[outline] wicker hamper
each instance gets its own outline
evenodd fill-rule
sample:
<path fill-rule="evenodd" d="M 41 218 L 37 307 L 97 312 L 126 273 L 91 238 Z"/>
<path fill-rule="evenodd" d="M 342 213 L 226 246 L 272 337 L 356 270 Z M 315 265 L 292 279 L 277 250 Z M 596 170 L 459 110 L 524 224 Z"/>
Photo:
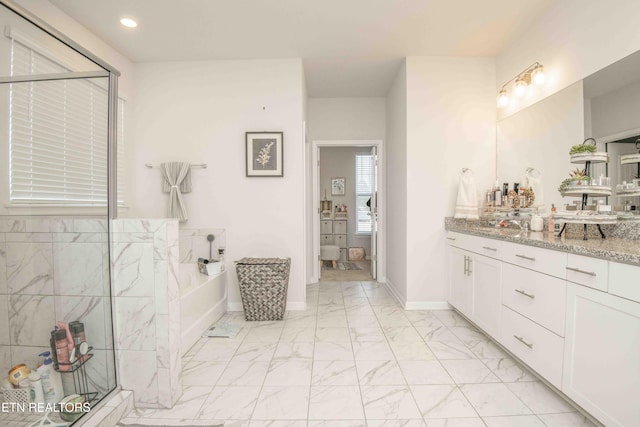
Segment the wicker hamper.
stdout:
<path fill-rule="evenodd" d="M 235 262 L 245 317 L 246 321 L 261 321 L 282 320 L 285 312 L 290 265 L 290 258 L 244 258 Z"/>

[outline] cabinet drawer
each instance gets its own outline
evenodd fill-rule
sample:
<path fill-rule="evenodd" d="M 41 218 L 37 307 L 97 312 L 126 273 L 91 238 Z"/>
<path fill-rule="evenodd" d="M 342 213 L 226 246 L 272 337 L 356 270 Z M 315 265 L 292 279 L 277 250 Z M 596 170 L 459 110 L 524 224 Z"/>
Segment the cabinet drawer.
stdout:
<path fill-rule="evenodd" d="M 347 249 L 340 249 L 340 261 L 347 261 Z"/>
<path fill-rule="evenodd" d="M 606 292 L 608 287 L 608 266 L 609 262 L 605 260 L 571 254 L 568 255 L 566 270 L 566 280 Z"/>
<path fill-rule="evenodd" d="M 336 234 L 347 234 L 347 221 L 345 220 L 334 220 L 333 223 L 333 233 Z"/>
<path fill-rule="evenodd" d="M 523 245 L 510 243 L 503 244 L 504 255 L 500 258 L 504 261 L 546 274 L 560 278 L 566 278 L 567 255 L 566 253 L 545 249 Z"/>
<path fill-rule="evenodd" d="M 447 243 L 451 246 L 456 247 L 463 249 L 467 249 L 467 241 L 470 236 L 464 234 L 448 231 L 446 238 Z"/>
<path fill-rule="evenodd" d="M 609 293 L 637 302 L 640 302 L 640 266 L 636 266 L 611 262 L 609 264 L 609 274 L 608 289 Z"/>
<path fill-rule="evenodd" d="M 501 343 L 523 361 L 557 388 L 561 388 L 562 380 L 563 352 L 564 339 L 517 313 L 502 305 L 501 314 Z"/>
<path fill-rule="evenodd" d="M 503 252 L 502 247 L 503 242 L 493 239 L 475 236 L 467 236 L 467 239 L 465 239 L 465 243 L 466 249 L 479 254 L 492 258 L 500 258 Z"/>
<path fill-rule="evenodd" d="M 504 263 L 502 271 L 502 304 L 517 312 L 561 336 L 564 336 L 565 326 L 566 296 L 566 284 L 565 280 L 536 272 L 510 264 Z"/>
<path fill-rule="evenodd" d="M 347 246 L 347 236 L 345 235 L 334 235 L 334 244 L 340 248 L 346 248 Z"/>
<path fill-rule="evenodd" d="M 331 234 L 333 233 L 333 229 L 332 225 L 333 221 L 329 220 L 322 220 L 320 224 L 320 233 L 323 234 Z"/>
<path fill-rule="evenodd" d="M 320 238 L 321 245 L 334 245 L 334 236 L 332 235 L 321 235 Z"/>

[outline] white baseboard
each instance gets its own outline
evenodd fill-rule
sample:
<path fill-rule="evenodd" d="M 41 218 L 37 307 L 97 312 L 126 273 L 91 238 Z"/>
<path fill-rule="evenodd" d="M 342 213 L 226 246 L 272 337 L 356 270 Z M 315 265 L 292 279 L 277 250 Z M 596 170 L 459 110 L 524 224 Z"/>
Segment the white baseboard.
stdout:
<path fill-rule="evenodd" d="M 450 310 L 451 306 L 445 301 L 406 301 L 397 291 L 394 285 L 386 278 L 385 283 L 386 287 L 391 294 L 400 304 L 405 310 Z"/>
<path fill-rule="evenodd" d="M 295 311 L 301 311 L 306 310 L 307 306 L 306 302 L 299 302 L 293 301 L 295 302 L 287 302 L 286 310 Z M 241 302 L 229 302 L 227 306 L 227 311 L 243 311 L 243 306 Z"/>

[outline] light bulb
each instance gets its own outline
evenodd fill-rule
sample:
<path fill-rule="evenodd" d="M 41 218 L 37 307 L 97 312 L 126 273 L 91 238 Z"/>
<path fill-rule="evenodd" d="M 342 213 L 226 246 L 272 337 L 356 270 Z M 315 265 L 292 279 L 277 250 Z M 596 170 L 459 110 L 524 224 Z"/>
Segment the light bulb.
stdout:
<path fill-rule="evenodd" d="M 499 108 L 503 108 L 507 106 L 509 103 L 509 99 L 507 91 L 503 88 L 499 93 L 498 95 L 497 102 Z"/>
<path fill-rule="evenodd" d="M 524 95 L 526 91 L 528 85 L 526 81 L 522 78 L 518 78 L 515 83 L 514 86 L 514 92 L 516 96 L 520 97 Z"/>
<path fill-rule="evenodd" d="M 134 19 L 125 17 L 120 20 L 120 23 L 125 26 L 129 28 L 136 28 L 138 24 L 137 23 Z"/>
<path fill-rule="evenodd" d="M 532 72 L 531 75 L 533 82 L 537 85 L 543 84 L 545 80 L 544 67 L 541 65 L 537 65 Z"/>

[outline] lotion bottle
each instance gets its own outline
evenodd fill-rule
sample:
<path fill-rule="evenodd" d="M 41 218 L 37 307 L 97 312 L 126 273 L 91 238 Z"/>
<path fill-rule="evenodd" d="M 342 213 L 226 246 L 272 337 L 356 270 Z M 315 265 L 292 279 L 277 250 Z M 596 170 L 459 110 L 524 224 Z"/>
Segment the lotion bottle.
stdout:
<path fill-rule="evenodd" d="M 46 351 L 38 355 L 45 358 L 42 365 L 37 368 L 37 371 L 40 375 L 45 403 L 48 404 L 58 403 L 64 396 L 61 374 L 54 369 L 50 351 Z"/>

